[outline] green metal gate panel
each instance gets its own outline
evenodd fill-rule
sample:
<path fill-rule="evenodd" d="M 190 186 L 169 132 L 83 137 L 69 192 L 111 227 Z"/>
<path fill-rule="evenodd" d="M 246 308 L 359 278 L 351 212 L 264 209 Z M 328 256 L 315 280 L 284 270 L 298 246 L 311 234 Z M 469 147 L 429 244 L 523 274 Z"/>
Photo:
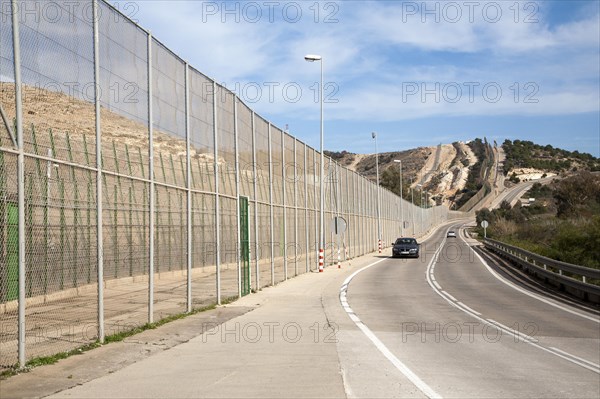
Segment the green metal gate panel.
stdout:
<path fill-rule="evenodd" d="M 19 258 L 18 249 L 18 206 L 12 203 L 7 203 L 7 250 L 6 257 L 8 270 L 7 271 L 7 294 L 6 298 L 8 301 L 18 299 L 18 293 Z"/>
<path fill-rule="evenodd" d="M 250 293 L 250 248 L 249 225 L 248 197 L 240 197 L 239 205 L 240 209 L 239 216 L 240 214 L 240 241 L 241 273 L 241 290 L 242 295 L 246 295 Z"/>

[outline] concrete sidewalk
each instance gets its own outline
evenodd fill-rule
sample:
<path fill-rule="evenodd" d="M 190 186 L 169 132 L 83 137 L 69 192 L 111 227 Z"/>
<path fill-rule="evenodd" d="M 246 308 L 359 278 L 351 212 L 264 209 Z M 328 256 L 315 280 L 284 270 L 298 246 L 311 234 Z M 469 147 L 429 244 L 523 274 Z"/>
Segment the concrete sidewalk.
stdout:
<path fill-rule="evenodd" d="M 111 344 L 61 361 L 55 365 L 40 367 L 29 372 L 12 377 L 0 383 L 0 396 L 4 398 L 53 396 L 58 397 L 324 397 L 346 397 L 336 345 L 336 328 L 330 324 L 323 303 L 323 295 L 326 290 L 330 298 L 334 297 L 344 279 L 352 272 L 378 258 L 375 254 L 344 262 L 341 269 L 329 267 L 322 273 L 308 273 L 242 298 L 234 303 L 182 319 L 129 338 L 122 342 Z"/>

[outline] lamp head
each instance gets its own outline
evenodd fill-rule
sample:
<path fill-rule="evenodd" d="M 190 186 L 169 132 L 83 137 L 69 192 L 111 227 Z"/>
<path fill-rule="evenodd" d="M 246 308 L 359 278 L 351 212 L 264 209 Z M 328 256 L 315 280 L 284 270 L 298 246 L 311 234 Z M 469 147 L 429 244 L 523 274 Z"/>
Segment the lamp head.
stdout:
<path fill-rule="evenodd" d="M 311 62 L 319 61 L 323 58 L 319 55 L 309 54 L 304 57 L 306 61 Z"/>

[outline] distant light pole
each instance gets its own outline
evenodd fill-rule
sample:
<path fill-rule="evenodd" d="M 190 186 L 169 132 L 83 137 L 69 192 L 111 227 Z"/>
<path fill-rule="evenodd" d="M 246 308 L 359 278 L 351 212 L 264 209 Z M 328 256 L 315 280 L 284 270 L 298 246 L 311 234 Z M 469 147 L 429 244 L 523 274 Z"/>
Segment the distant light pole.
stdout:
<path fill-rule="evenodd" d="M 320 79 L 320 214 L 319 237 L 320 244 L 318 262 L 319 272 L 323 272 L 325 240 L 324 223 L 324 128 L 323 105 L 324 103 L 323 98 L 323 61 L 322 56 L 318 55 L 309 54 L 304 57 L 306 61 L 311 62 L 320 61 L 320 70 L 321 74 Z"/>
<path fill-rule="evenodd" d="M 415 226 L 415 220 L 414 201 L 414 191 L 412 185 L 414 181 L 411 177 L 411 184 L 410 188 L 411 196 L 411 204 L 413 205 L 411 213 L 412 215 L 413 234 L 413 237 L 416 237 Z"/>
<path fill-rule="evenodd" d="M 374 132 L 372 132 L 372 137 L 375 141 L 376 169 L 377 191 L 377 212 L 378 234 L 378 245 L 379 253 L 383 252 L 382 251 L 382 235 L 380 215 L 380 208 L 381 204 L 380 199 L 379 171 L 378 157 L 377 134 Z"/>
<path fill-rule="evenodd" d="M 400 160 L 394 160 L 395 163 L 399 163 L 400 173 L 400 215 L 401 221 L 400 228 L 401 226 L 400 234 L 401 236 L 405 235 L 403 233 L 404 226 L 403 228 L 404 223 L 403 208 L 403 191 L 402 170 L 402 161 Z"/>

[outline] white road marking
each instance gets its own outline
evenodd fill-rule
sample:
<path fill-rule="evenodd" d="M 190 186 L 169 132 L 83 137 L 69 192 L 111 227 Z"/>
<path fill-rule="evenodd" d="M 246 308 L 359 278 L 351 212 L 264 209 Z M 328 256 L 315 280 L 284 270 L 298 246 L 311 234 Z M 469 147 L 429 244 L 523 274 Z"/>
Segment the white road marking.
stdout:
<path fill-rule="evenodd" d="M 458 302 L 457 299 L 452 296 L 452 295 L 445 291 L 441 291 L 441 292 L 454 302 Z"/>
<path fill-rule="evenodd" d="M 458 305 L 462 307 L 479 316 L 482 314 L 474 310 L 468 306 L 461 302 L 457 302 Z"/>
<path fill-rule="evenodd" d="M 367 337 L 384 356 L 426 396 L 430 398 L 443 398 L 437 393 L 392 353 L 385 345 L 360 319 L 352 310 L 347 301 L 347 297 L 346 293 L 349 284 L 354 277 L 363 271 L 389 258 L 384 258 L 368 265 L 355 272 L 346 279 L 343 284 L 340 293 L 340 301 L 344 310 L 355 324 Z"/>
<path fill-rule="evenodd" d="M 578 312 L 574 310 L 561 305 L 549 300 L 539 295 L 526 290 L 518 286 L 507 280 L 492 269 L 486 261 L 470 246 L 469 247 L 491 274 L 496 278 L 505 284 L 518 291 L 522 293 L 554 307 L 597 323 L 600 323 L 600 317 L 595 317 L 585 314 Z M 463 242 L 468 245 L 464 239 L 463 238 Z"/>
<path fill-rule="evenodd" d="M 456 303 L 445 296 L 442 291 L 437 289 L 431 280 L 431 268 L 435 260 L 434 256 L 428 265 L 426 272 L 426 277 L 429 284 L 435 292 L 452 306 L 470 315 L 486 325 L 492 326 L 500 331 L 504 332 L 518 340 L 526 343 L 546 352 L 566 360 L 572 363 L 594 372 L 600 375 L 600 368 L 593 363 L 586 361 L 580 361 L 578 357 L 563 351 L 557 351 L 538 344 L 536 339 L 492 320 L 485 319 L 481 317 L 475 312 L 468 310 L 471 308 L 465 308 L 461 307 Z M 488 269 L 493 272 L 487 263 L 474 251 L 473 251 Z M 438 251 L 444 246 L 446 240 L 444 237 Z M 565 308 L 559 307 L 564 310 L 569 310 Z"/>
<path fill-rule="evenodd" d="M 582 358 L 563 351 L 555 347 L 551 347 L 550 349 L 551 349 L 567 356 L 573 357 L 574 358 L 591 366 L 596 368 L 600 369 L 600 365 L 587 360 Z"/>
<path fill-rule="evenodd" d="M 520 337 L 518 338 L 522 338 L 523 341 L 534 342 L 538 342 L 540 341 L 533 337 L 523 333 L 518 330 L 513 329 L 507 326 L 492 319 L 487 319 L 489 322 L 501 328 L 501 329 L 511 331 L 514 335 Z"/>

